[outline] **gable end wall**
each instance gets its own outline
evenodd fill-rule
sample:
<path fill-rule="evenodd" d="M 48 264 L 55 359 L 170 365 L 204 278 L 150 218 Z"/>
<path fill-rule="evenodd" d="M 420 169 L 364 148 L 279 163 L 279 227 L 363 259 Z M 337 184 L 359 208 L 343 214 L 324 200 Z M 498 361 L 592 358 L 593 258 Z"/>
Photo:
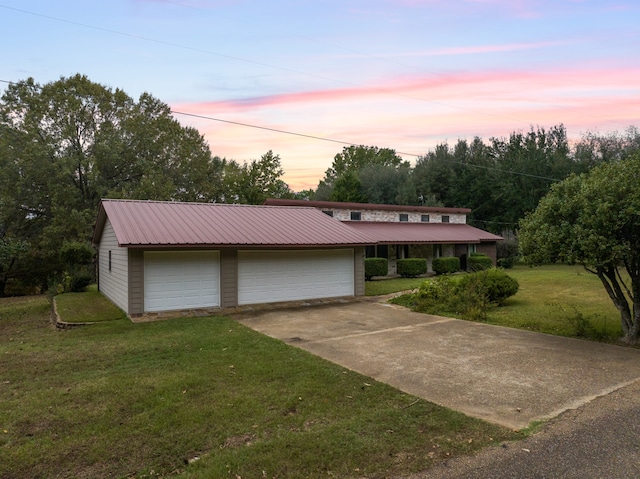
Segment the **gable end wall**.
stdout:
<path fill-rule="evenodd" d="M 98 256 L 99 288 L 102 293 L 125 312 L 129 313 L 128 288 L 129 263 L 128 258 L 128 249 L 119 246 L 112 226 L 108 218 L 103 230 L 98 248 Z M 109 270 L 109 251 L 111 251 L 111 270 Z"/>

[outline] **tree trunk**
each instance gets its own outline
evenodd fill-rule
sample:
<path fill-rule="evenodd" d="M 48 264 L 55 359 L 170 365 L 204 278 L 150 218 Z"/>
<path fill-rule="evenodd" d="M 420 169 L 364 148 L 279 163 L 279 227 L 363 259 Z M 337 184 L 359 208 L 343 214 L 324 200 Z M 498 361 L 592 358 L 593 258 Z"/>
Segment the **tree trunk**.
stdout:
<path fill-rule="evenodd" d="M 626 344 L 635 345 L 640 337 L 640 303 L 636 300 L 630 305 L 622 287 L 619 282 L 614 268 L 597 268 L 596 273 L 606 290 L 610 298 L 620 313 L 622 327 L 624 335 L 622 339 Z"/>

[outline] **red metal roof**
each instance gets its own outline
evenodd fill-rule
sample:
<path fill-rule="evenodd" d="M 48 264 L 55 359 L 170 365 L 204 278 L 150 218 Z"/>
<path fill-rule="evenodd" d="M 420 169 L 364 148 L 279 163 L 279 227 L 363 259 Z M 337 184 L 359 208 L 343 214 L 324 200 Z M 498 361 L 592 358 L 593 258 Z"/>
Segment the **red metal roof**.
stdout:
<path fill-rule="evenodd" d="M 444 223 L 415 223 L 393 222 L 364 222 L 350 221 L 347 225 L 373 239 L 379 244 L 422 244 L 426 243 L 443 244 L 463 243 L 467 244 L 502 240 L 504 238 L 466 224 Z"/>
<path fill-rule="evenodd" d="M 112 224 L 119 246 L 135 247 L 182 246 L 291 247 L 339 246 L 375 244 L 372 239 L 361 233 L 313 208 L 263 206 L 126 200 L 106 200 L 101 202 L 93 243 L 99 243 L 107 217 Z"/>
<path fill-rule="evenodd" d="M 321 209 L 370 210 L 397 211 L 409 212 L 430 213 L 461 214 L 469 214 L 472 209 L 464 208 L 436 207 L 432 206 L 417 206 L 397 205 L 343 202 L 323 201 L 297 200 L 288 199 L 266 199 L 263 205 L 280 206 L 292 206 L 313 207 Z"/>

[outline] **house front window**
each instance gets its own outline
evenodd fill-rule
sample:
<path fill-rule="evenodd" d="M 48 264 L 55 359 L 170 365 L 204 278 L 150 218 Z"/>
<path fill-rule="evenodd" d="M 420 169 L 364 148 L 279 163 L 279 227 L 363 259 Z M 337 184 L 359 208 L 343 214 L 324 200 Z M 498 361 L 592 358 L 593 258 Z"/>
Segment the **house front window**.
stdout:
<path fill-rule="evenodd" d="M 361 219 L 361 212 L 357 211 L 352 211 L 350 214 L 350 219 L 353 221 L 360 221 Z"/>
<path fill-rule="evenodd" d="M 334 212 L 330 210 L 323 210 L 325 211 L 321 211 L 325 214 L 331 217 L 335 216 L 334 215 Z"/>
<path fill-rule="evenodd" d="M 450 216 L 448 215 L 443 215 L 442 218 L 442 223 L 449 223 L 450 221 Z"/>
<path fill-rule="evenodd" d="M 399 217 L 399 221 L 402 222 L 408 222 L 408 214 L 400 214 Z"/>
<path fill-rule="evenodd" d="M 430 222 L 430 216 L 428 214 L 425 214 L 421 215 L 421 222 Z"/>

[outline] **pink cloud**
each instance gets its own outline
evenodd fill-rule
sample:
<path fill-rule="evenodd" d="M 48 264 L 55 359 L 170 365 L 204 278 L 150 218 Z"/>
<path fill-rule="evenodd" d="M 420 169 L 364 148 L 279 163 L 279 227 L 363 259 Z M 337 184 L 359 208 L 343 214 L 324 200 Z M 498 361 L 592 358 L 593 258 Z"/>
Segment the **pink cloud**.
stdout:
<path fill-rule="evenodd" d="M 445 76 L 428 75 L 396 77 L 368 88 L 364 86 L 279 94 L 254 98 L 175 105 L 173 109 L 247 124 L 361 144 L 393 148 L 398 151 L 422 155 L 441 141 L 455 142 L 460 138 L 507 136 L 514 130 L 528 130 L 531 125 L 547 127 L 564 123 L 570 137 L 577 138 L 588 130 L 610 131 L 640 124 L 640 67 L 629 66 L 609 69 L 587 68 L 572 70 L 459 72 Z M 181 121 L 197 127 L 208 141 L 214 154 L 241 161 L 258 158 L 270 149 L 281 156 L 287 182 L 296 190 L 315 187 L 336 154 L 343 149 L 340 144 L 224 123 L 178 117 Z"/>
<path fill-rule="evenodd" d="M 220 101 L 174 104 L 175 110 L 196 114 L 239 112 L 290 106 L 302 107 L 321 104 L 337 104 L 372 100 L 417 100 L 425 102 L 459 101 L 488 98 L 505 101 L 542 101 L 542 96 L 555 102 L 559 97 L 568 102 L 575 92 L 588 91 L 638 89 L 634 86 L 640 84 L 640 68 L 629 67 L 606 70 L 589 69 L 577 70 L 538 71 L 534 72 L 501 70 L 473 73 L 463 72 L 436 76 L 432 75 L 397 77 L 377 85 L 288 93 Z"/>

